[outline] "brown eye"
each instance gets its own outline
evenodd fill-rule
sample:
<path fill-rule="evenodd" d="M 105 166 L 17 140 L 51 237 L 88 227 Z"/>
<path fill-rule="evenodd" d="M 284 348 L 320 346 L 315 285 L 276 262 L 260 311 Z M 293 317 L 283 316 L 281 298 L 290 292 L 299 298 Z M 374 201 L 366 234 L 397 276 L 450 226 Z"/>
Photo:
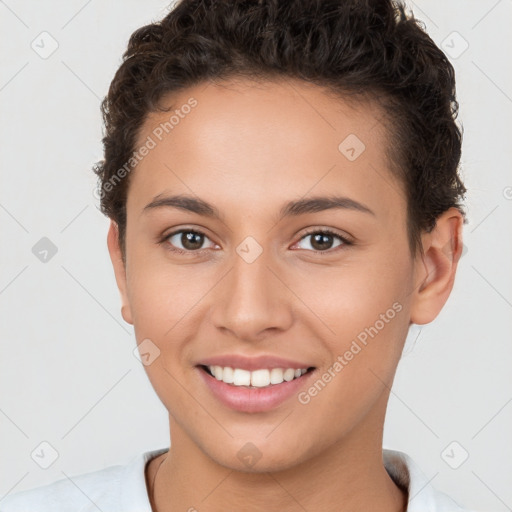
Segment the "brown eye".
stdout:
<path fill-rule="evenodd" d="M 203 244 L 208 238 L 206 235 L 200 232 L 192 230 L 180 230 L 168 235 L 165 240 L 172 246 L 171 249 L 181 253 L 199 251 L 203 249 Z"/>
<path fill-rule="evenodd" d="M 311 235 L 311 245 L 315 250 L 319 250 L 330 249 L 333 244 L 333 236 L 328 234 L 320 233 L 315 234 Z"/>
<path fill-rule="evenodd" d="M 315 231 L 311 231 L 305 235 L 301 238 L 301 242 L 305 240 L 310 239 L 309 245 L 314 252 L 326 252 L 333 248 L 335 249 L 340 246 L 351 245 L 349 241 L 340 235 L 332 231 L 328 230 L 319 230 Z M 340 242 L 336 245 L 334 245 L 337 238 Z"/>

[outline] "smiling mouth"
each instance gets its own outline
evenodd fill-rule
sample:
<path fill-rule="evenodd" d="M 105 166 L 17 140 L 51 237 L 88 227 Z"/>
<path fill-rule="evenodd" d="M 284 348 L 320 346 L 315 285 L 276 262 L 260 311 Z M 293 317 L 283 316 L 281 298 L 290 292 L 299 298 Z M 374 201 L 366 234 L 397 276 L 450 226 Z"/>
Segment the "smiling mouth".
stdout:
<path fill-rule="evenodd" d="M 243 369 L 228 367 L 199 365 L 199 368 L 212 377 L 219 381 L 221 381 L 234 387 L 238 387 L 250 389 L 269 388 L 290 381 L 299 379 L 304 375 L 313 371 L 315 367 L 302 368 L 298 369 L 292 368 L 278 368 L 266 369 L 264 368 L 251 371 Z"/>

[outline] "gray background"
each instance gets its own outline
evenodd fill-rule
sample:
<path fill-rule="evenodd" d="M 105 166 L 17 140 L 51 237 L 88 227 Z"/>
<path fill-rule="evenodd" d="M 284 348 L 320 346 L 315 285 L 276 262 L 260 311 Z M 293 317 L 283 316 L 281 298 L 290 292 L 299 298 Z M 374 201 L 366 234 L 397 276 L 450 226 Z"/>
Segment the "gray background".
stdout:
<path fill-rule="evenodd" d="M 101 158 L 101 121 L 99 107 L 133 30 L 166 15 L 168 1 L 109 1 L 89 0 L 38 2 L 0 0 L 2 69 L 0 77 L 0 164 L 1 174 L 0 205 L 1 247 L 0 302 L 0 496 L 114 464 L 124 464 L 141 451 L 168 446 L 168 418 L 133 351 L 136 346 L 132 328 L 121 319 L 119 298 L 106 247 L 107 220 L 98 212 L 92 163 Z M 416 1 L 412 6 L 432 37 L 450 57 L 456 69 L 461 120 L 464 127 L 462 171 L 468 190 L 469 224 L 465 226 L 466 252 L 460 263 L 454 291 L 440 316 L 431 325 L 412 327 L 392 392 L 385 428 L 385 447 L 406 451 L 435 485 L 464 505 L 483 510 L 512 510 L 512 340 L 512 235 L 512 208 L 511 141 L 512 85 L 510 68 L 512 4 L 511 0 Z M 58 251 L 53 254 L 42 237 L 47 237 Z"/>

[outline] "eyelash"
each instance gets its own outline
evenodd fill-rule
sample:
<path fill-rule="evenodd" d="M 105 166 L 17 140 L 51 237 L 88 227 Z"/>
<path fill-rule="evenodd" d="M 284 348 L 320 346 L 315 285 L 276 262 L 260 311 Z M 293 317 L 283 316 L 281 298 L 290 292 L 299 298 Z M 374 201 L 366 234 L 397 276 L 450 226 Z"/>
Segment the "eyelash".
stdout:
<path fill-rule="evenodd" d="M 343 250 L 347 246 L 353 245 L 353 243 L 346 238 L 342 236 L 334 231 L 327 228 L 323 229 L 314 228 L 307 231 L 303 234 L 299 240 L 299 242 L 308 236 L 315 234 L 324 234 L 332 236 L 339 239 L 342 243 L 342 244 L 334 248 L 329 249 L 324 251 L 314 250 L 305 250 L 308 252 L 313 252 L 314 254 L 325 255 L 331 255 L 339 250 Z"/>
<path fill-rule="evenodd" d="M 353 243 L 346 238 L 335 232 L 329 229 L 311 229 L 302 235 L 299 242 L 308 236 L 315 234 L 327 234 L 339 239 L 343 243 L 333 249 L 329 249 L 325 251 L 317 251 L 319 250 L 307 251 L 322 255 L 327 254 L 332 254 L 338 250 L 343 250 L 344 247 L 353 245 Z M 173 236 L 180 233 L 192 233 L 204 236 L 205 238 L 209 237 L 204 233 L 195 229 L 181 229 L 165 235 L 159 242 L 161 244 L 165 244 Z M 180 249 L 167 244 L 167 250 L 180 255 L 196 255 L 201 254 L 209 249 L 201 249 L 193 251 Z"/>

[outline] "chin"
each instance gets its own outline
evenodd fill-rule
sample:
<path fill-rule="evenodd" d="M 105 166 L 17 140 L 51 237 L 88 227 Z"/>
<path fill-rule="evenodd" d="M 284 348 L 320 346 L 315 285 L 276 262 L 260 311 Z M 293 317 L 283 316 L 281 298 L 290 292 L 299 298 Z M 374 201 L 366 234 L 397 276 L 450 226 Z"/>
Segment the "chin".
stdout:
<path fill-rule="evenodd" d="M 308 460 L 310 452 L 314 451 L 312 447 L 308 450 L 304 440 L 289 436 L 290 446 L 286 446 L 282 438 L 277 436 L 271 440 L 266 433 L 259 436 L 244 436 L 244 438 L 233 439 L 228 443 L 216 443 L 215 446 L 210 445 L 211 437 L 203 448 L 203 452 L 214 462 L 228 469 L 235 471 L 254 474 L 284 471 L 292 468 Z"/>
<path fill-rule="evenodd" d="M 264 454 L 262 451 L 259 459 L 257 455 L 251 462 L 246 454 L 242 460 L 242 462 L 238 457 L 232 458 L 223 458 L 223 460 L 216 460 L 217 463 L 229 469 L 240 472 L 245 473 L 255 474 L 274 473 L 288 470 L 298 465 L 302 462 L 302 460 L 295 452 L 293 459 L 290 459 L 290 453 L 286 454 Z"/>

